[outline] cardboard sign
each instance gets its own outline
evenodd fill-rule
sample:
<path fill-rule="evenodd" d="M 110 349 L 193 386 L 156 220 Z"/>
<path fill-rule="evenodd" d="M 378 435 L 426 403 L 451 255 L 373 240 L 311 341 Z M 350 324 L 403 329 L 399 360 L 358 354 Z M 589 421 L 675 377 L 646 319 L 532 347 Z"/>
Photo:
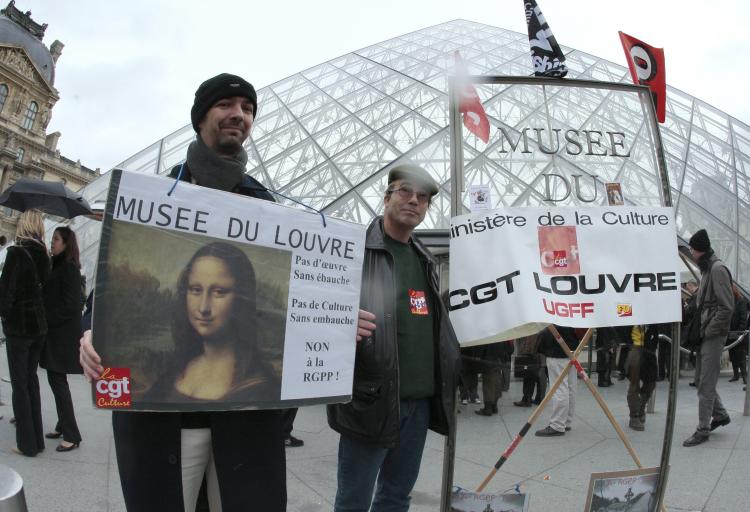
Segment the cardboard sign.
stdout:
<path fill-rule="evenodd" d="M 450 248 L 451 257 L 449 307 L 451 320 L 461 344 L 466 346 L 510 339 L 535 333 L 549 323 L 575 327 L 595 327 L 673 322 L 681 320 L 679 265 L 674 216 L 671 207 L 616 207 L 570 208 L 505 208 L 452 218 Z"/>
<path fill-rule="evenodd" d="M 351 394 L 365 227 L 326 217 L 325 228 L 321 216 L 269 202 L 182 183 L 168 196 L 174 180 L 113 170 L 103 227 L 94 300 L 93 343 L 110 372 L 94 385 L 96 406 L 151 410 L 180 411 L 286 407 L 304 403 L 326 403 L 347 401 Z"/>

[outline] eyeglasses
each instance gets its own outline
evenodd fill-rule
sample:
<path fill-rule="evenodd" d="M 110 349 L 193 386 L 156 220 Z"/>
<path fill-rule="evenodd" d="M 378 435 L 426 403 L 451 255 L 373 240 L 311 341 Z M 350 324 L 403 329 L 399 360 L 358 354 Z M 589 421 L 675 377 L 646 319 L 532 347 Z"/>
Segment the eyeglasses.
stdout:
<path fill-rule="evenodd" d="M 428 203 L 432 195 L 423 191 L 417 191 L 411 187 L 406 185 L 402 185 L 402 186 L 396 189 L 392 189 L 388 190 L 388 194 L 391 194 L 395 192 L 398 193 L 399 197 L 404 200 L 410 200 L 416 193 L 417 203 L 422 204 Z"/>

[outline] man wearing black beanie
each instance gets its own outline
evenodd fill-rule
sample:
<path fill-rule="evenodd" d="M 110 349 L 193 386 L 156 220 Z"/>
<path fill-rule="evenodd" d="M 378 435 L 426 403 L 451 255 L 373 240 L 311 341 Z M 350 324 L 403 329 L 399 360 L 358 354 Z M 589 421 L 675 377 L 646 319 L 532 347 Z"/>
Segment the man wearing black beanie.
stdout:
<path fill-rule="evenodd" d="M 286 479 L 284 433 L 281 411 L 275 410 L 174 413 L 113 411 L 113 427 L 118 466 L 127 511 L 158 510 L 168 512 L 196 510 L 196 501 L 205 475 L 210 510 L 261 510 L 265 512 L 281 512 L 286 510 Z M 170 176 L 202 186 L 241 194 L 258 199 L 274 201 L 264 186 L 245 173 L 247 154 L 243 146 L 249 135 L 257 110 L 257 96 L 252 85 L 237 75 L 221 74 L 203 82 L 196 91 L 190 119 L 198 137 L 188 146 L 186 162 L 172 169 Z M 88 379 L 97 379 L 103 370 L 100 358 L 92 347 L 90 325 L 81 341 L 81 363 Z"/>
<path fill-rule="evenodd" d="M 723 262 L 714 255 L 706 229 L 700 229 L 689 240 L 690 253 L 701 270 L 701 279 L 697 295 L 697 305 L 701 323 L 701 342 L 697 355 L 696 371 L 699 376 L 697 387 L 699 402 L 699 423 L 695 433 L 682 444 L 687 447 L 701 444 L 709 439 L 709 433 L 717 428 L 730 423 L 730 418 L 716 390 L 720 367 L 721 354 L 729 329 L 734 306 L 731 274 Z"/>

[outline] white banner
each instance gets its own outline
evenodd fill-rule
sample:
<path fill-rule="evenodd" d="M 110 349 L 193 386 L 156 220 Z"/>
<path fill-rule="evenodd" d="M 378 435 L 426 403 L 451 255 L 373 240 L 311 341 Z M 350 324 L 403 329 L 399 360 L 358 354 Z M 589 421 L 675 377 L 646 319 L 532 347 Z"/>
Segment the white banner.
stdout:
<path fill-rule="evenodd" d="M 95 300 L 93 338 L 105 366 L 113 368 L 108 379 L 122 380 L 126 374 L 133 402 L 127 407 L 122 399 L 100 402 L 100 406 L 125 407 L 136 409 L 185 410 L 284 407 L 287 400 L 306 400 L 310 403 L 343 402 L 351 396 L 357 320 L 366 227 L 326 217 L 302 210 L 179 182 L 173 194 L 167 195 L 175 180 L 141 174 L 113 171 L 100 251 Z M 207 357 L 229 348 L 226 359 Z M 111 386 L 100 385 L 96 390 L 105 393 Z"/>
<path fill-rule="evenodd" d="M 575 327 L 595 327 L 673 322 L 681 320 L 679 269 L 675 223 L 672 209 L 663 207 L 618 207 L 583 208 L 507 208 L 459 216 L 452 219 L 450 234 L 450 317 L 461 344 L 465 346 L 509 339 L 533 333 L 550 323 Z"/>

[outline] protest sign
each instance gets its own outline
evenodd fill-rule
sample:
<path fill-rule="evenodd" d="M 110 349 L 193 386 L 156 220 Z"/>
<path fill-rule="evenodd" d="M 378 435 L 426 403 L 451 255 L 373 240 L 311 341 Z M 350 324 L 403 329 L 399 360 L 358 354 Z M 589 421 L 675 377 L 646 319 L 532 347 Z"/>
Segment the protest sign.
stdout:
<path fill-rule="evenodd" d="M 673 322 L 681 320 L 679 269 L 674 215 L 671 208 L 618 206 L 583 208 L 507 208 L 459 216 L 452 219 L 450 234 L 450 252 L 451 256 L 449 308 L 451 320 L 462 345 L 466 346 L 510 339 L 534 333 L 548 323 L 576 327 L 595 327 Z"/>
<path fill-rule="evenodd" d="M 180 182 L 170 196 L 173 180 L 116 170 L 112 177 L 102 231 L 94 301 L 93 340 L 106 372 L 94 386 L 97 407 L 177 411 L 288 407 L 296 404 L 344 402 L 351 397 L 356 330 L 366 227 L 330 218 L 301 210 Z"/>

